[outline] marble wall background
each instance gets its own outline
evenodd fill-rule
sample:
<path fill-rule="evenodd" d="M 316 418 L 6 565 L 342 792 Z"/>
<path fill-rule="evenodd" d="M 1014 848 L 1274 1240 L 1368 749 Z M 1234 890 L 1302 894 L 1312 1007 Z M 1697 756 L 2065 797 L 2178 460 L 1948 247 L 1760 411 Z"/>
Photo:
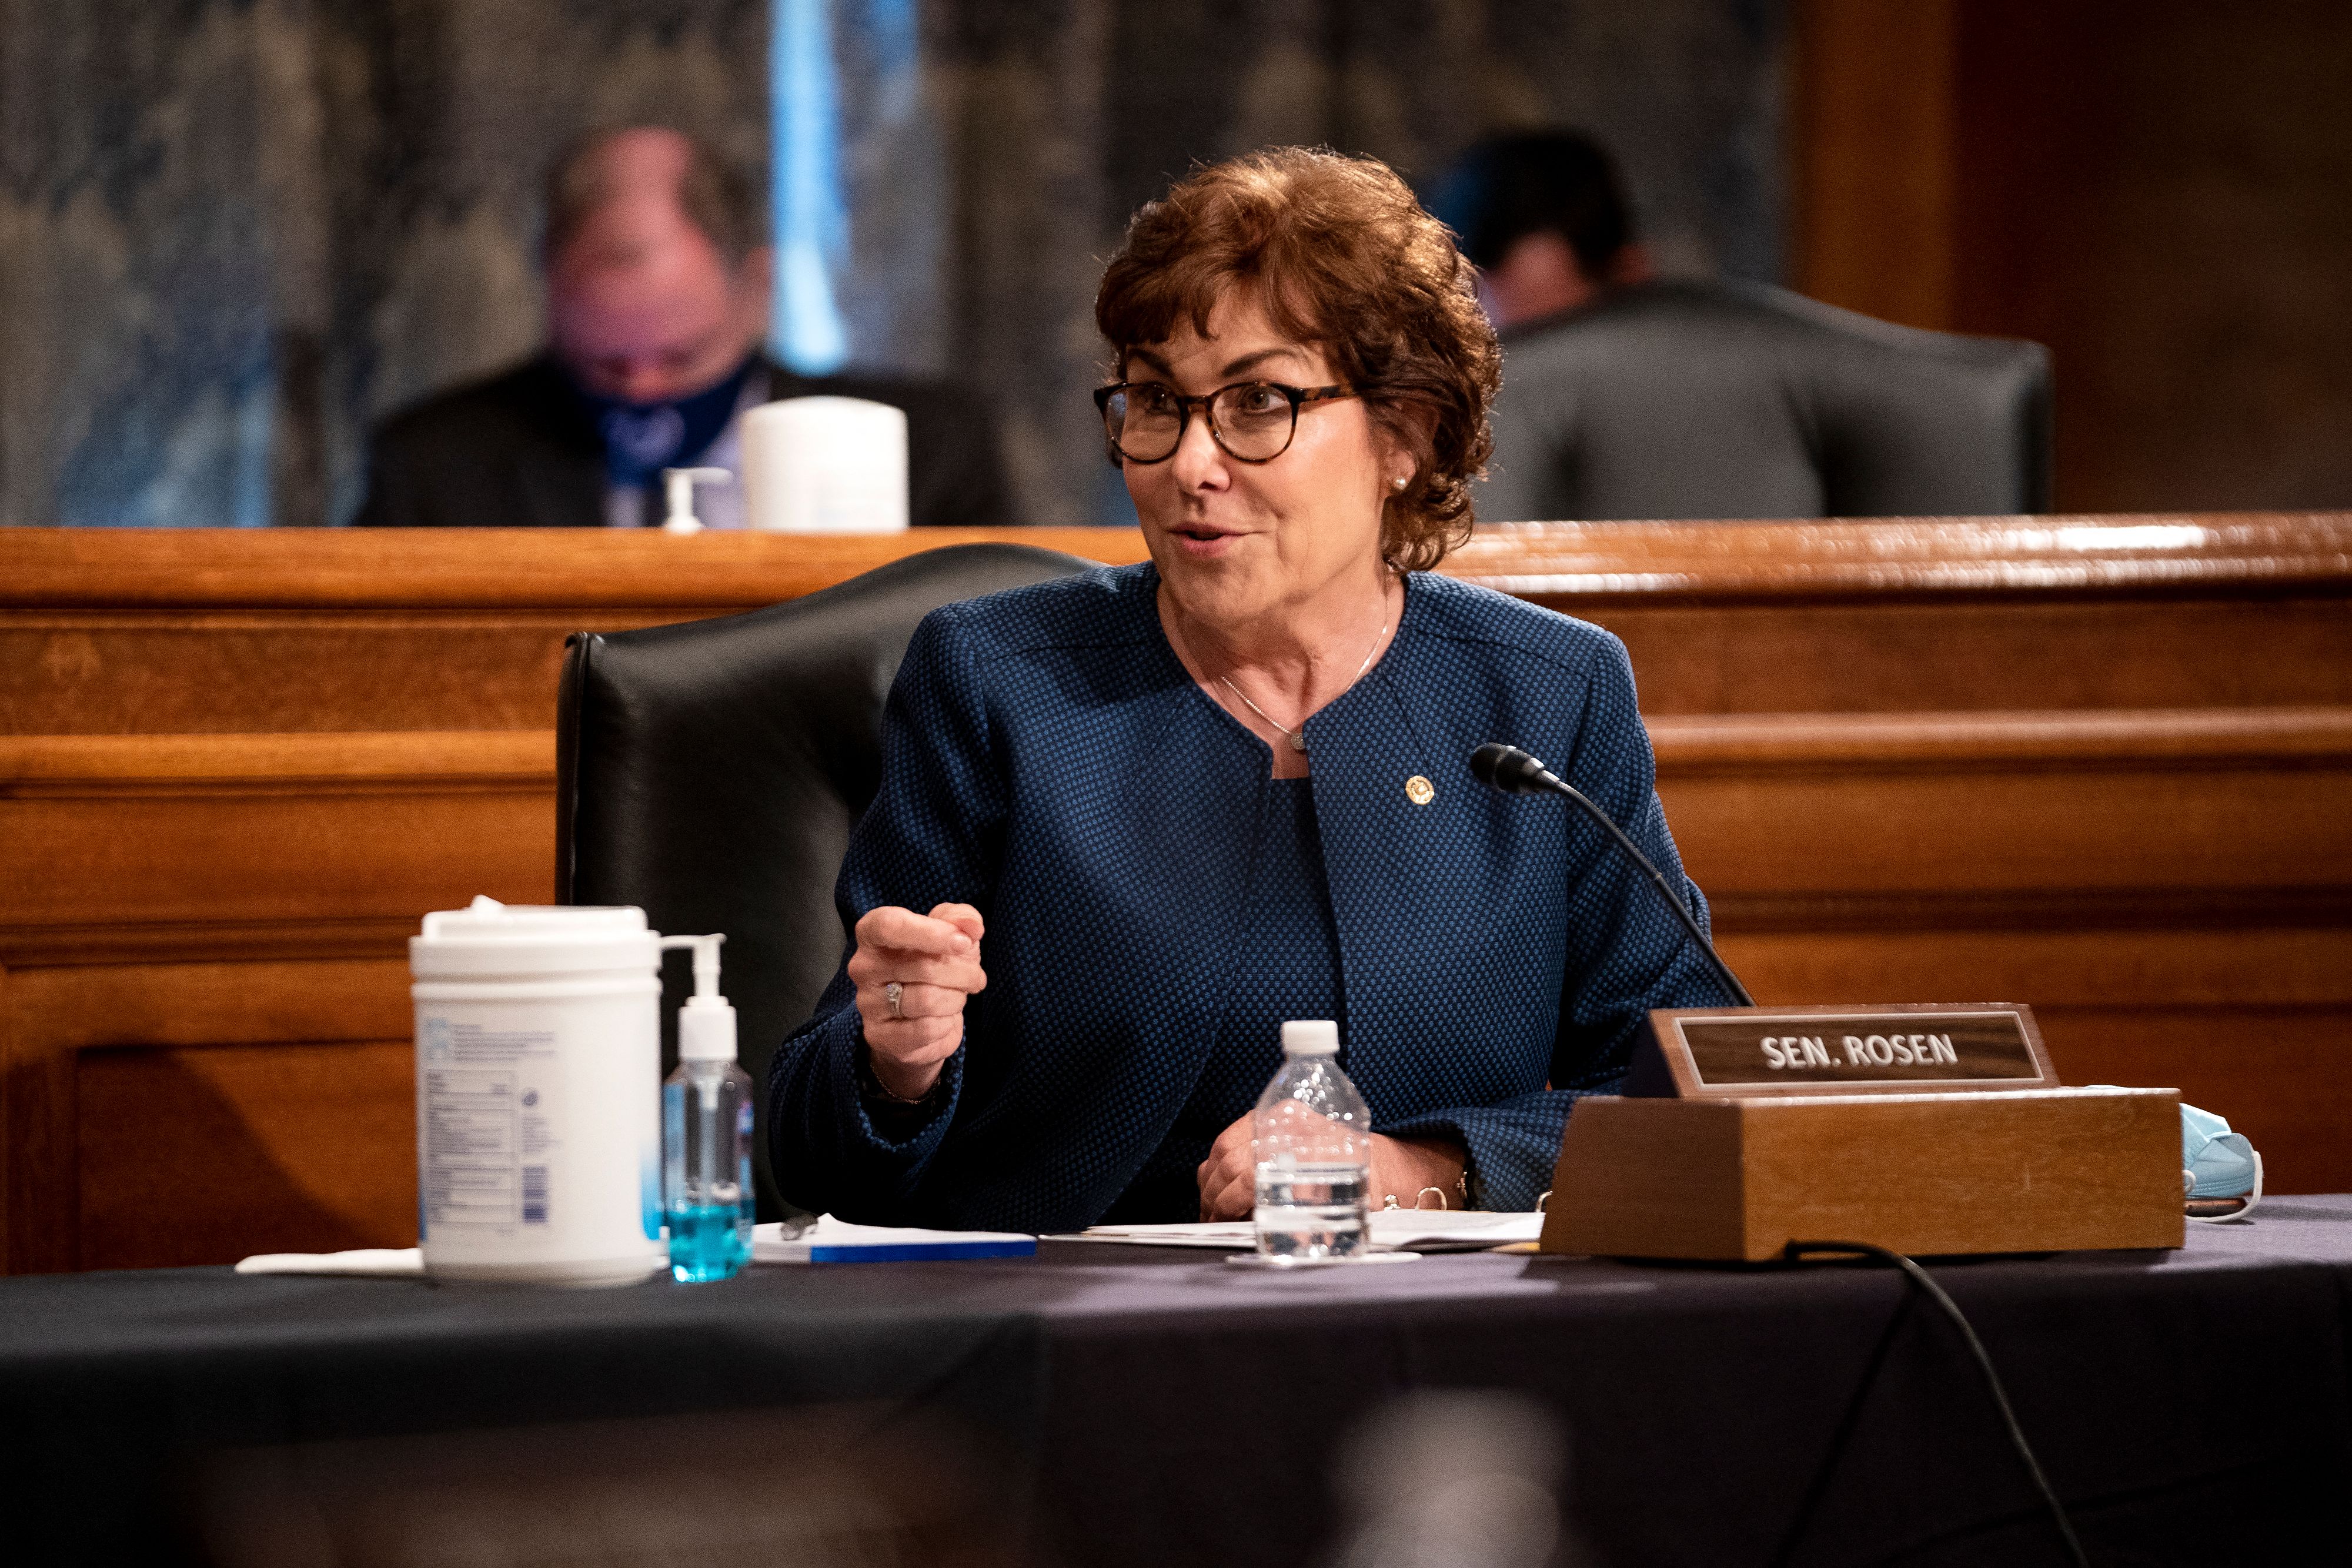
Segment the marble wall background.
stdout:
<path fill-rule="evenodd" d="M 367 422 L 409 399 L 528 352 L 539 337 L 536 182 L 552 151 L 584 126 L 648 117 L 701 131 L 762 174 L 769 164 L 768 0 L 0 0 L 0 524 L 198 525 L 336 523 L 357 505 Z M 1384 157 L 1418 180 L 1489 129 L 1559 121 L 1589 126 L 1621 150 L 1654 244 L 1671 270 L 1780 277 L 1781 0 L 832 0 L 851 233 L 835 279 L 856 364 L 953 373 L 996 400 L 1024 510 L 1037 523 L 1096 521 L 1121 507 L 1084 398 L 1102 362 L 1089 323 L 1093 285 L 1128 212 L 1192 162 L 1278 141 L 1321 141 Z"/>
<path fill-rule="evenodd" d="M 541 168 L 566 139 L 586 125 L 652 116 L 702 130 L 758 169 L 767 164 L 766 0 L 0 0 L 0 524 L 160 525 L 311 524 L 347 518 L 360 497 L 365 423 L 402 402 L 529 351 L 538 340 L 537 189 Z"/>

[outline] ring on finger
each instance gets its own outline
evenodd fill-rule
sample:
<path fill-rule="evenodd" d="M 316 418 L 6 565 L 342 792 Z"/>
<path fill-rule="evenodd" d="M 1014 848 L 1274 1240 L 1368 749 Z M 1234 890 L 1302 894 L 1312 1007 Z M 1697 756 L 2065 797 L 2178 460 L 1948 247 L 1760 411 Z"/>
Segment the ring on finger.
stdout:
<path fill-rule="evenodd" d="M 886 984 L 883 988 L 885 999 L 889 1009 L 891 1017 L 895 1019 L 902 1019 L 905 1016 L 902 1004 L 904 990 L 901 982 L 892 981 Z"/>

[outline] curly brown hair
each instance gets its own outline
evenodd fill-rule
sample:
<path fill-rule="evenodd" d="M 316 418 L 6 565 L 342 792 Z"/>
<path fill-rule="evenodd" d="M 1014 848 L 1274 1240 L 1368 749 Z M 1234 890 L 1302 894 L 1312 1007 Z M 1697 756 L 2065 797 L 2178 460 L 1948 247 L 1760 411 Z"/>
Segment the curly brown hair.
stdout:
<path fill-rule="evenodd" d="M 1095 319 L 1122 375 L 1130 350 L 1167 340 L 1181 322 L 1206 337 L 1213 308 L 1234 287 L 1253 288 L 1277 332 L 1322 350 L 1361 396 L 1374 423 L 1415 460 L 1412 479 L 1384 504 L 1382 557 L 1399 570 L 1427 570 L 1469 537 L 1475 517 L 1470 490 L 1492 449 L 1488 411 L 1500 382 L 1501 348 L 1475 296 L 1474 272 L 1445 227 L 1424 211 L 1404 182 L 1381 161 L 1298 147 L 1265 150 L 1198 169 L 1135 214 L 1098 288 Z"/>

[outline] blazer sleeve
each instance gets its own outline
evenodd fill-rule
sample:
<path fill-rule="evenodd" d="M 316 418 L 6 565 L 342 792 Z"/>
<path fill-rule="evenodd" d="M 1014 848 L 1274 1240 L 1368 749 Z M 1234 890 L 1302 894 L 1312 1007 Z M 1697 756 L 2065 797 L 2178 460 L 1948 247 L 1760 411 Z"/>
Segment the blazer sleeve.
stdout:
<path fill-rule="evenodd" d="M 1564 981 L 1547 1087 L 1489 1105 L 1432 1111 L 1384 1130 L 1394 1135 L 1450 1132 L 1469 1149 L 1473 1203 L 1492 1209 L 1525 1211 L 1549 1187 L 1567 1121 L 1578 1098 L 1619 1091 L 1645 1015 L 1653 1009 L 1715 1005 L 1725 1001 L 1718 980 L 1646 878 L 1598 826 L 1578 813 L 1570 835 L 1564 875 L 1569 904 Z M 1622 644 L 1612 637 L 1595 665 L 1565 778 L 1620 824 L 1683 896 L 1703 932 L 1709 929 L 1706 900 L 1684 872 L 1654 788 L 1654 758 L 1637 707 L 1631 665 Z"/>
<path fill-rule="evenodd" d="M 946 1064 L 927 1114 L 876 1122 L 859 1088 L 857 1067 L 866 1044 L 846 967 L 858 919 L 877 906 L 896 905 L 924 911 L 947 901 L 971 904 L 988 918 L 997 875 L 1004 801 L 1001 776 L 991 759 L 989 729 L 971 641 L 952 607 L 934 612 L 918 628 L 885 706 L 880 789 L 853 833 L 836 887 L 836 903 L 846 935 L 843 963 L 809 1020 L 785 1040 L 772 1057 L 766 1086 L 771 1160 L 781 1195 L 801 1207 L 865 1223 L 907 1223 L 910 1199 L 961 1104 L 964 1052 L 961 1047 Z M 968 1028 L 985 994 L 966 1009 Z"/>

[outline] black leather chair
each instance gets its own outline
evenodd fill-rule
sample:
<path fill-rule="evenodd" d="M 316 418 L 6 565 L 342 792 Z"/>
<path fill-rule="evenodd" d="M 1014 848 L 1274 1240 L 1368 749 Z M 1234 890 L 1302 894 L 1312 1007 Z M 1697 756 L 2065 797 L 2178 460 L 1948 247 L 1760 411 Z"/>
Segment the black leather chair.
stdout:
<path fill-rule="evenodd" d="M 879 726 L 886 696 L 917 623 L 939 605 L 1084 570 L 1098 563 L 1024 545 L 973 543 L 916 554 L 795 601 L 720 619 L 569 639 L 559 698 L 557 899 L 570 904 L 637 904 L 663 934 L 724 933 L 722 987 L 738 1011 L 740 1056 L 757 1083 L 779 1041 L 806 1018 L 843 956 L 845 936 L 832 897 L 850 831 L 879 786 Z M 675 1065 L 675 1011 L 692 988 L 684 954 L 664 965 L 664 1072 Z M 756 1158 L 762 1217 L 782 1213 L 769 1169 L 763 1128 Z"/>
<path fill-rule="evenodd" d="M 2051 372 L 2047 350 L 2029 341 L 1958 336 L 1894 326 L 1777 289 L 1735 283 L 1661 282 L 1630 288 L 1573 313 L 1505 334 L 1504 383 L 1494 412 L 1496 452 L 1476 507 L 1483 521 L 2012 514 L 2049 509 Z"/>

